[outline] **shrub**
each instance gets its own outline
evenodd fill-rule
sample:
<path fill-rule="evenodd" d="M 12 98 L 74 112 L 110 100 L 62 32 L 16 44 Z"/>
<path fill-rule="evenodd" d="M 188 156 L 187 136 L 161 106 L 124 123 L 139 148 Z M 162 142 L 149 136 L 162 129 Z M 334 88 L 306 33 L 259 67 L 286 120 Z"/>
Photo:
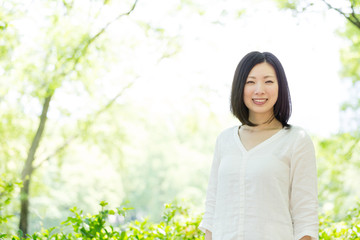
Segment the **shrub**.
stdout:
<path fill-rule="evenodd" d="M 203 239 L 203 234 L 199 231 L 197 227 L 200 221 L 200 216 L 195 217 L 191 217 L 189 213 L 189 209 L 180 206 L 176 204 L 166 204 L 163 219 L 160 223 L 152 223 L 145 219 L 141 221 L 135 220 L 121 226 L 113 226 L 108 223 L 109 216 L 113 215 L 117 215 L 125 218 L 127 212 L 131 208 L 119 208 L 115 211 L 105 209 L 107 202 L 100 202 L 101 209 L 98 214 L 92 215 L 88 214 L 84 216 L 83 212 L 75 207 L 69 210 L 74 214 L 61 224 L 61 226 L 48 229 L 44 229 L 31 235 L 27 235 L 26 237 L 16 236 L 11 237 L 12 240 L 28 239 L 39 240 L 51 239 L 58 240 L 79 240 L 77 239 L 90 240 L 105 239 L 109 240 L 113 239 L 120 240 L 138 240 L 142 239 L 153 240 L 196 240 Z M 66 233 L 65 228 L 71 228 L 70 232 Z"/>
<path fill-rule="evenodd" d="M 326 240 L 336 240 L 340 239 L 353 240 L 360 240 L 360 202 L 358 202 L 356 207 L 349 211 L 344 219 L 340 221 L 335 222 L 331 220 L 330 216 L 320 216 L 320 226 L 319 239 Z"/>
<path fill-rule="evenodd" d="M 120 217 L 125 218 L 130 208 L 118 208 L 115 210 L 109 210 L 105 209 L 107 202 L 100 202 L 101 209 L 98 213 L 93 215 L 89 214 L 85 215 L 75 207 L 70 210 L 74 214 L 60 225 L 60 226 L 42 230 L 26 237 L 1 235 L 0 239 L 5 239 L 18 240 L 22 239 L 45 240 L 76 240 L 80 239 L 85 240 L 141 240 L 197 240 L 204 239 L 203 233 L 199 231 L 198 226 L 201 220 L 201 215 L 195 214 L 191 217 L 190 209 L 176 204 L 166 204 L 163 216 L 163 220 L 158 223 L 154 223 L 150 222 L 146 219 L 142 220 L 137 220 L 115 226 L 111 225 L 108 220 L 109 216 L 116 215 Z M 329 216 L 323 215 L 320 218 L 320 226 L 319 239 L 324 240 L 335 240 L 339 239 L 356 240 L 360 240 L 360 201 L 357 206 L 348 212 L 345 218 L 340 221 L 334 222 Z"/>

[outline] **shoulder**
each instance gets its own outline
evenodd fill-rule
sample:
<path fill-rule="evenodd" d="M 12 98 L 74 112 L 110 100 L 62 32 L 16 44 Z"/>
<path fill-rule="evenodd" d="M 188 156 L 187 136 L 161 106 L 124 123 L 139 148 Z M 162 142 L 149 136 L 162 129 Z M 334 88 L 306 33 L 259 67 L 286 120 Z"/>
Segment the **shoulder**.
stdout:
<path fill-rule="evenodd" d="M 289 131 L 287 133 L 289 138 L 289 142 L 293 142 L 294 150 L 298 149 L 307 148 L 313 148 L 313 142 L 310 135 L 308 133 L 305 129 L 299 126 L 296 126 L 292 125 L 285 131 Z"/>
<path fill-rule="evenodd" d="M 220 133 L 217 137 L 216 141 L 216 145 L 222 145 L 222 143 L 227 143 L 231 142 L 234 138 L 234 137 L 237 133 L 237 130 L 239 126 L 234 126 L 226 129 L 221 132 Z"/>
<path fill-rule="evenodd" d="M 225 139 L 226 139 L 233 136 L 236 132 L 239 126 L 233 126 L 231 127 L 230 127 L 224 130 L 219 134 L 217 138 L 218 140 Z"/>
<path fill-rule="evenodd" d="M 291 125 L 291 126 L 285 129 L 285 130 L 291 138 L 298 140 L 305 139 L 310 139 L 311 141 L 311 138 L 307 131 L 303 128 L 299 126 Z"/>

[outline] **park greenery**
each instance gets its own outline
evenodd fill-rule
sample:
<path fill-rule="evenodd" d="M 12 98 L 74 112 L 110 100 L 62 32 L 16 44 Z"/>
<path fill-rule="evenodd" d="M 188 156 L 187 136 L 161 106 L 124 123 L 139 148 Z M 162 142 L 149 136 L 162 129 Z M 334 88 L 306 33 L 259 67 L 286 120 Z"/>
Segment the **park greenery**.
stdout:
<path fill-rule="evenodd" d="M 200 221 L 207 182 L 209 160 L 212 156 L 214 141 L 219 130 L 232 119 L 219 116 L 211 110 L 211 100 L 218 101 L 217 89 L 206 86 L 201 82 L 189 81 L 190 91 L 181 97 L 182 107 L 173 104 L 178 86 L 175 82 L 163 83 L 173 91 L 162 100 L 150 106 L 151 100 L 141 95 L 157 76 L 153 69 L 160 64 L 166 65 L 181 53 L 184 42 L 181 23 L 157 22 L 145 17 L 147 1 L 85 0 L 38 0 L 30 1 L 14 0 L 0 3 L 0 200 L 0 239 L 203 239 L 203 235 L 197 227 Z M 339 110 L 345 116 L 343 131 L 327 137 L 312 136 L 317 154 L 319 183 L 320 239 L 360 239 L 360 94 L 360 0 L 346 0 L 333 3 L 329 0 L 274 0 L 280 11 L 291 11 L 296 16 L 313 11 L 323 14 L 333 12 L 343 16 L 343 28 L 337 30 L 339 37 L 347 40 L 347 46 L 340 50 L 342 68 L 339 76 L 345 84 L 350 84 L 349 99 Z M 227 9 L 223 6 L 214 10 L 196 0 L 183 0 L 168 6 L 166 16 L 190 18 L 196 16 L 219 26 L 235 19 L 240 21 L 246 9 Z M 168 77 L 182 79 L 180 71 Z"/>

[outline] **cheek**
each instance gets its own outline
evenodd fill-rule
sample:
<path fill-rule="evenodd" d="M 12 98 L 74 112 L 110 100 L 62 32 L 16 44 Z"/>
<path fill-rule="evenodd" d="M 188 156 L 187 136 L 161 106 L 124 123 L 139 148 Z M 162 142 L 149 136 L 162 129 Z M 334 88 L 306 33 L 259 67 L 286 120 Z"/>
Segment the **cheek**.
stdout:
<path fill-rule="evenodd" d="M 243 98 L 244 103 L 245 103 L 249 102 L 252 98 L 252 94 L 251 89 L 250 89 L 247 87 L 245 89 L 244 87 Z"/>
<path fill-rule="evenodd" d="M 276 90 L 278 89 L 274 90 L 272 94 L 274 97 L 275 98 L 277 99 L 278 97 L 278 90 Z"/>
<path fill-rule="evenodd" d="M 252 94 L 252 90 L 249 86 L 245 86 L 243 96 L 245 97 L 243 98 L 248 97 L 250 96 L 251 98 Z"/>
<path fill-rule="evenodd" d="M 271 89 L 271 94 L 273 97 L 273 98 L 277 99 L 278 97 L 279 91 L 278 87 L 273 87 L 275 88 Z"/>

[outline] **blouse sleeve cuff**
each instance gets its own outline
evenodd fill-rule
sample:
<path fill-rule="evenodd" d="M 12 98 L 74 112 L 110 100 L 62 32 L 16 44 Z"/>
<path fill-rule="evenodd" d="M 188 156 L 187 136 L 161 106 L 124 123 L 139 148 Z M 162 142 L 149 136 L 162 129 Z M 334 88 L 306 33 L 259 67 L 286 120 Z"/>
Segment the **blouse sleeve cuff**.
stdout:
<path fill-rule="evenodd" d="M 304 231 L 296 235 L 294 239 L 296 240 L 300 240 L 302 237 L 306 236 L 310 236 L 311 238 L 311 240 L 319 240 L 318 235 L 318 234 L 313 231 Z"/>
<path fill-rule="evenodd" d="M 212 232 L 212 228 L 211 224 L 207 223 L 203 221 L 202 220 L 198 228 L 203 232 L 206 233 L 206 230 L 210 231 L 211 232 Z"/>

